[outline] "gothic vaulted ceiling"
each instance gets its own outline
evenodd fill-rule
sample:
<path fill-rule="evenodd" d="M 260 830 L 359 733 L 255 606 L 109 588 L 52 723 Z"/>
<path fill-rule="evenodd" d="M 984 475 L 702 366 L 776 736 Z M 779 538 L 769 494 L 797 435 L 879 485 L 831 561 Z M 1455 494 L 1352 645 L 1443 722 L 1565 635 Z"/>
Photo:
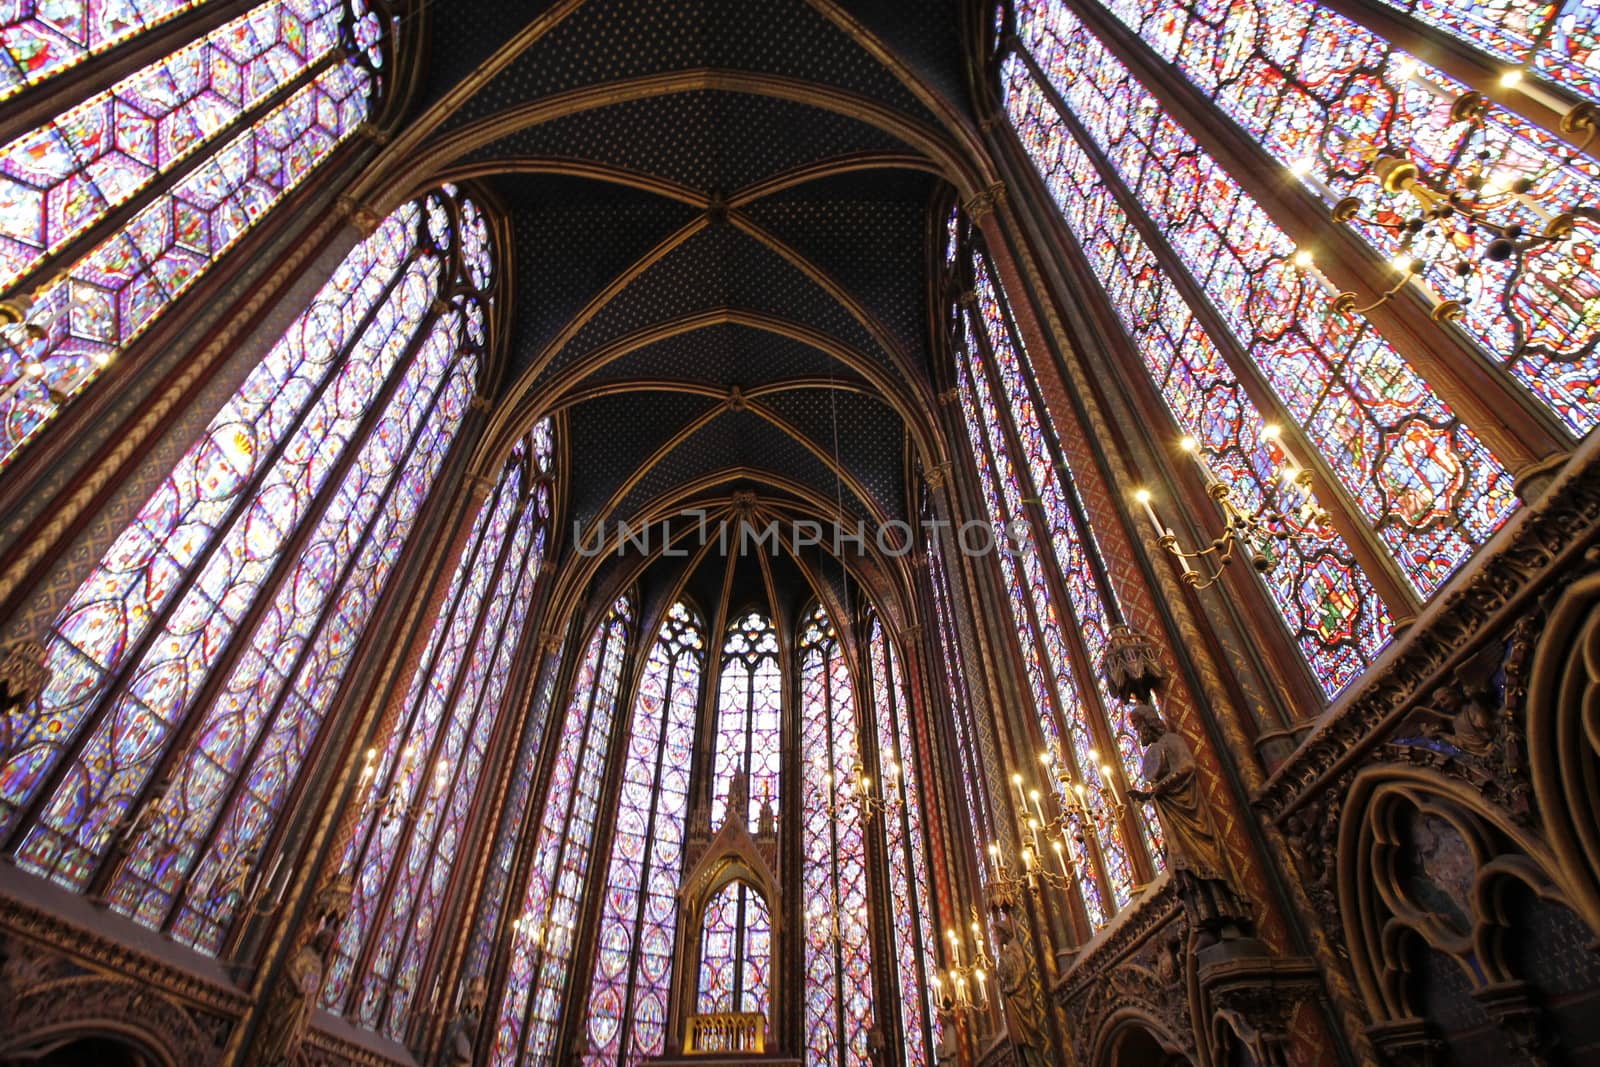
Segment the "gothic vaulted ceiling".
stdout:
<path fill-rule="evenodd" d="M 587 526 L 751 491 L 779 506 L 879 521 L 908 516 L 908 469 L 932 447 L 930 271 L 942 203 L 984 181 L 965 164 L 973 135 L 959 0 L 836 2 L 829 0 L 575 0 L 544 4 L 454 0 L 430 8 L 426 72 L 405 131 L 385 147 L 381 197 L 396 199 L 441 178 L 475 182 L 509 219 L 510 323 L 488 449 L 501 446 L 536 417 L 559 412 L 569 457 L 568 512 Z"/>

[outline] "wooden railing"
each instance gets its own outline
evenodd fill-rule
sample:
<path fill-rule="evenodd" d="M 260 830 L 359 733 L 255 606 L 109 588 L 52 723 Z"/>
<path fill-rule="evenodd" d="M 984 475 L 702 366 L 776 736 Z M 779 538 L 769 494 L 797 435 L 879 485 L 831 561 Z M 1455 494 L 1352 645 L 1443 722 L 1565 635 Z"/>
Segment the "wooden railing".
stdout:
<path fill-rule="evenodd" d="M 765 1049 L 766 1021 L 764 1014 L 757 1012 L 725 1012 L 690 1016 L 687 1023 L 684 1045 L 685 1054 L 716 1054 L 734 1052 L 763 1053 Z"/>

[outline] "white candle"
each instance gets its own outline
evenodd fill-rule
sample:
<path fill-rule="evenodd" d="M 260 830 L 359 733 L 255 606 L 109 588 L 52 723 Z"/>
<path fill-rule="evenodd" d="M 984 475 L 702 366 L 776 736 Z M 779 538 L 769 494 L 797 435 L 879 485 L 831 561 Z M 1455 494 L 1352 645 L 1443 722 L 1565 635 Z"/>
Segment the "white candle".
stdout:
<path fill-rule="evenodd" d="M 1151 494 L 1148 490 L 1140 489 L 1135 494 L 1137 502 L 1141 504 L 1152 526 L 1160 539 L 1166 535 L 1166 530 L 1153 507 Z"/>

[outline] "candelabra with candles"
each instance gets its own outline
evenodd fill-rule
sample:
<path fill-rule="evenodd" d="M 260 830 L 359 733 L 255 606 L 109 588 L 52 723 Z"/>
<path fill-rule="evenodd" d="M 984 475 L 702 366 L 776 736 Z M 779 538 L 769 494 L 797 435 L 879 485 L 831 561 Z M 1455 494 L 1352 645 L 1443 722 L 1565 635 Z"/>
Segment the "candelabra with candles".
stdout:
<path fill-rule="evenodd" d="M 511 922 L 513 940 L 526 940 L 535 950 L 553 947 L 559 935 L 570 930 L 570 924 L 564 924 L 555 919 L 552 914 L 548 913 L 541 917 L 528 910 Z"/>
<path fill-rule="evenodd" d="M 1390 301 L 1409 286 L 1418 289 L 1438 322 L 1457 321 L 1482 293 L 1489 264 L 1515 262 L 1517 269 L 1501 273 L 1508 287 L 1523 277 L 1569 278 L 1587 268 L 1572 240 L 1581 219 L 1600 220 L 1591 206 L 1561 202 L 1569 185 L 1558 173 L 1586 154 L 1600 131 L 1600 110 L 1585 102 L 1571 108 L 1517 70 L 1509 70 L 1500 78 L 1501 87 L 1522 93 L 1562 115 L 1562 130 L 1581 137 L 1565 152 L 1551 152 L 1546 160 L 1519 161 L 1517 138 L 1507 127 L 1490 121 L 1494 107 L 1483 94 L 1470 91 L 1457 96 L 1420 75 L 1420 68 L 1408 60 L 1397 71 L 1401 79 L 1449 101 L 1451 122 L 1459 128 L 1453 143 L 1436 154 L 1448 163 L 1434 170 L 1366 139 L 1346 141 L 1345 154 L 1371 159 L 1371 172 L 1387 200 L 1370 205 L 1357 195 L 1341 195 L 1316 176 L 1314 160 L 1301 158 L 1289 167 L 1291 173 L 1329 202 L 1332 221 L 1394 233 L 1396 281 L 1363 306 L 1354 292 L 1338 290 L 1315 270 L 1308 252 L 1297 253 L 1294 262 L 1330 291 L 1333 311 L 1343 315 L 1364 315 Z M 1530 260 L 1550 256 L 1566 257 L 1566 264 L 1537 266 Z"/>
<path fill-rule="evenodd" d="M 379 825 L 386 827 L 397 821 L 416 818 L 420 814 L 424 796 L 428 803 L 436 802 L 448 784 L 449 770 L 448 761 L 441 759 L 436 764 L 431 784 L 425 794 L 419 791 L 408 804 L 406 795 L 417 771 L 417 746 L 415 740 L 406 746 L 401 755 L 401 771 L 391 778 L 388 788 L 380 796 L 376 790 L 378 750 L 370 747 L 366 752 L 357 791 L 365 793 L 361 810 L 363 819 L 377 812 Z"/>
<path fill-rule="evenodd" d="M 988 845 L 991 881 L 997 888 L 1012 894 L 1024 888 L 1037 893 L 1044 885 L 1056 889 L 1072 889 L 1080 879 L 1094 877 L 1084 869 L 1090 823 L 1097 829 L 1121 820 L 1127 808 L 1116 789 L 1113 768 L 1101 763 L 1099 779 L 1091 784 L 1073 779 L 1064 761 L 1046 751 L 1038 755 L 1043 773 L 1056 779 L 1060 813 L 1047 818 L 1040 789 L 1028 789 L 1021 773 L 1013 773 L 1012 782 L 1018 793 L 1022 872 L 1014 875 L 1007 866 L 997 843 Z M 1087 757 L 1098 763 L 1098 754 L 1091 750 Z"/>
<path fill-rule="evenodd" d="M 850 775 L 840 780 L 839 789 L 843 795 L 852 799 L 860 808 L 865 818 L 871 819 L 880 813 L 897 811 L 903 803 L 903 797 L 900 767 L 896 760 L 891 759 L 884 765 L 884 781 L 880 792 L 874 792 L 872 779 L 859 764 L 855 765 Z M 837 815 L 834 804 L 829 807 Z"/>
<path fill-rule="evenodd" d="M 9 346 L 15 354 L 17 373 L 0 391 L 0 403 L 6 403 L 28 386 L 42 389 L 52 405 L 63 406 L 83 382 L 109 363 L 116 349 L 96 350 L 86 360 L 65 362 L 60 367 L 65 372 L 54 381 L 45 381 L 50 370 L 37 353 L 40 345 L 49 337 L 50 329 L 59 314 L 69 314 L 80 305 L 70 299 L 60 312 L 41 303 L 32 295 L 22 295 L 0 302 L 0 341 Z M 46 290 L 54 283 L 47 283 L 39 292 Z"/>
<path fill-rule="evenodd" d="M 961 939 L 954 927 L 947 928 L 946 936 L 950 954 L 948 966 L 941 971 L 935 970 L 931 976 L 935 1001 L 942 1010 L 953 1012 L 980 1013 L 989 1010 L 988 977 L 993 969 L 993 961 L 988 957 L 976 908 L 972 908 L 969 927 L 974 941 L 974 950 L 968 962 L 963 962 Z"/>
<path fill-rule="evenodd" d="M 1273 568 L 1275 544 L 1304 539 L 1325 540 L 1328 536 L 1329 517 L 1313 495 L 1311 470 L 1296 461 L 1278 426 L 1270 423 L 1262 430 L 1276 464 L 1276 479 L 1289 491 L 1299 495 L 1300 503 L 1292 516 L 1264 501 L 1255 511 L 1246 511 L 1233 487 L 1216 477 L 1195 437 L 1183 437 L 1179 446 L 1198 463 L 1208 494 L 1223 516 L 1223 531 L 1207 544 L 1191 552 L 1180 549 L 1176 533 L 1162 522 L 1155 510 L 1151 493 L 1141 487 L 1134 494 L 1158 535 L 1158 544 L 1178 561 L 1184 581 L 1200 590 L 1217 582 L 1234 559 L 1243 556 L 1256 571 L 1264 573 Z"/>

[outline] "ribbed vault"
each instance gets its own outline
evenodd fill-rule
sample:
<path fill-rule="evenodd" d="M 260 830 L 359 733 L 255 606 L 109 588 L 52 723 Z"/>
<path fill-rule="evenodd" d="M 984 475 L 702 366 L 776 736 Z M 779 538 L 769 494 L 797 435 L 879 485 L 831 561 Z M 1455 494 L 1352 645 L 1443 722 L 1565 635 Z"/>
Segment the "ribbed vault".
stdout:
<path fill-rule="evenodd" d="M 763 513 L 880 524 L 909 519 L 908 473 L 918 463 L 940 463 L 929 356 L 936 331 L 928 284 L 944 205 L 986 181 L 964 162 L 974 134 L 960 54 L 960 4 L 938 0 L 916 22 L 940 31 L 915 32 L 883 4 L 793 0 L 584 0 L 519 8 L 477 0 L 430 19 L 430 81 L 419 89 L 421 118 L 386 148 L 358 184 L 374 208 L 440 179 L 469 183 L 505 215 L 510 255 L 499 380 L 485 385 L 494 412 L 476 464 L 488 471 L 534 419 L 556 414 L 566 440 L 568 552 L 583 538 L 604 540 L 609 524 L 668 520 L 674 508 L 754 506 Z M 869 558 L 860 557 L 879 576 L 908 574 L 902 560 Z M 803 554 L 784 565 L 784 581 L 801 582 Z M 598 562 L 569 572 L 598 577 Z"/>

